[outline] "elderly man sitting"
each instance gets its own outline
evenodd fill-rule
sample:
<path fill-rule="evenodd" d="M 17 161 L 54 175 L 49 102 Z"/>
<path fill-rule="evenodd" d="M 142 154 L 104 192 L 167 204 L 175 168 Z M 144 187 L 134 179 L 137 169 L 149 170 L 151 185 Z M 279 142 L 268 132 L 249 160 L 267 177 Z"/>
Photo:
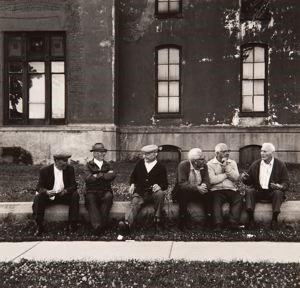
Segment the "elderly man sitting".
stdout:
<path fill-rule="evenodd" d="M 278 159 L 274 157 L 275 148 L 272 143 L 263 143 L 261 150 L 261 159 L 255 161 L 250 167 L 248 173 L 243 173 L 242 180 L 245 184 L 249 186 L 246 192 L 246 207 L 249 221 L 248 225 L 249 229 L 255 227 L 254 216 L 255 205 L 257 201 L 268 201 L 272 203 L 273 216 L 271 222 L 271 229 L 278 229 L 278 217 L 281 205 L 285 198 L 285 192 L 288 188 L 289 182 L 288 172 L 285 164 Z"/>
<path fill-rule="evenodd" d="M 187 207 L 188 203 L 193 201 L 202 203 L 203 205 L 206 217 L 207 223 L 209 223 L 211 217 L 212 207 L 212 199 L 211 194 L 208 189 L 210 187 L 208 175 L 208 169 L 201 149 L 197 148 L 194 148 L 189 151 L 188 156 L 188 160 L 184 160 L 178 164 L 177 178 L 177 182 L 172 193 L 173 199 L 179 203 L 179 221 L 178 223 L 180 230 L 184 230 L 187 226 L 188 216 Z"/>
<path fill-rule="evenodd" d="M 211 191 L 213 195 L 213 205 L 215 228 L 215 232 L 221 232 L 223 224 L 222 206 L 224 202 L 229 202 L 230 206 L 229 221 L 229 229 L 235 230 L 240 228 L 239 224 L 243 197 L 239 191 L 238 192 L 237 184 L 240 175 L 238 170 L 237 163 L 233 160 L 229 158 L 230 151 L 225 143 L 220 143 L 215 146 L 215 158 L 211 159 L 207 164 L 211 186 Z"/>
<path fill-rule="evenodd" d="M 54 154 L 54 164 L 41 168 L 37 188 L 38 193 L 35 197 L 33 203 L 33 215 L 37 224 L 37 229 L 34 235 L 41 235 L 44 231 L 44 225 L 43 225 L 45 210 L 47 206 L 55 204 L 64 204 L 69 205 L 69 225 L 71 230 L 75 231 L 77 228 L 79 213 L 79 195 L 77 191 L 77 184 L 75 178 L 74 168 L 68 164 L 68 160 L 71 156 L 71 154 L 61 151 Z"/>
<path fill-rule="evenodd" d="M 155 230 L 159 231 L 163 229 L 162 217 L 165 195 L 164 190 L 168 189 L 168 184 L 166 168 L 161 163 L 157 161 L 158 149 L 158 145 L 146 145 L 141 150 L 144 158 L 138 161 L 130 177 L 130 186 L 129 191 L 132 195 L 132 199 L 129 210 L 125 213 L 125 221 L 120 221 L 119 224 L 120 234 L 128 234 L 133 229 L 133 225 L 139 212 L 146 203 L 154 203 L 154 222 Z"/>

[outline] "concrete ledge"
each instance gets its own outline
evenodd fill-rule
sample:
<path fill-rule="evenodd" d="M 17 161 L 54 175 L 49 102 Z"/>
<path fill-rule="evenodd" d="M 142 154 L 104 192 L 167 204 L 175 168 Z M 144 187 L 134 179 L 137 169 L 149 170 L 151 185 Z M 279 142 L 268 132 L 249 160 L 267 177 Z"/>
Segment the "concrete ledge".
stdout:
<path fill-rule="evenodd" d="M 20 221 L 32 216 L 32 202 L 2 202 L 0 205 L 0 220 L 8 219 Z M 282 204 L 282 208 L 279 217 L 279 221 L 284 222 L 293 222 L 300 221 L 300 201 L 287 201 Z M 50 222 L 59 221 L 66 221 L 68 218 L 68 207 L 64 205 L 54 205 L 46 209 L 45 220 Z M 271 204 L 266 204 L 258 203 L 255 212 L 255 219 L 259 222 L 270 222 L 272 214 Z M 109 216 L 113 219 L 123 219 L 125 212 L 129 207 L 129 202 L 114 202 Z M 193 219 L 199 222 L 204 220 L 204 215 L 202 207 L 192 202 L 189 206 L 189 211 Z M 178 213 L 178 204 L 166 203 L 164 208 L 167 215 L 170 219 L 177 217 Z M 153 206 L 146 206 L 140 214 L 140 217 L 146 217 L 152 215 L 154 211 Z M 88 213 L 83 203 L 80 203 L 80 214 L 81 220 L 88 221 Z M 241 222 L 245 223 L 247 219 L 246 211 L 243 211 L 241 217 Z M 226 203 L 223 207 L 223 211 L 224 215 L 228 215 L 229 207 Z"/>

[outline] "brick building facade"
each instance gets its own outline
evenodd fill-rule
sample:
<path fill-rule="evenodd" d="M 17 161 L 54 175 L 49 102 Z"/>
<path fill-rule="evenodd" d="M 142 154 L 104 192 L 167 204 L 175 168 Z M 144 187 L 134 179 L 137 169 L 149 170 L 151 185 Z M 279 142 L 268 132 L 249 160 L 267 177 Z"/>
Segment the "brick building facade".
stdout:
<path fill-rule="evenodd" d="M 141 146 L 150 143 L 180 148 L 184 155 L 191 147 L 201 147 L 208 158 L 212 157 L 215 143 L 226 142 L 232 150 L 233 159 L 239 160 L 242 152 L 256 147 L 264 142 L 273 142 L 277 148 L 277 155 L 287 162 L 300 162 L 300 102 L 299 98 L 300 82 L 300 32 L 299 28 L 300 4 L 295 0 L 127 0 L 96 0 L 90 1 L 74 0 L 56 1 L 0 0 L 0 89 L 0 147 L 19 146 L 30 152 L 35 163 L 49 161 L 55 150 L 63 145 L 72 151 L 74 160 L 84 161 L 89 155 L 88 151 L 93 142 L 102 141 L 109 149 L 108 158 L 114 160 L 134 157 Z"/>

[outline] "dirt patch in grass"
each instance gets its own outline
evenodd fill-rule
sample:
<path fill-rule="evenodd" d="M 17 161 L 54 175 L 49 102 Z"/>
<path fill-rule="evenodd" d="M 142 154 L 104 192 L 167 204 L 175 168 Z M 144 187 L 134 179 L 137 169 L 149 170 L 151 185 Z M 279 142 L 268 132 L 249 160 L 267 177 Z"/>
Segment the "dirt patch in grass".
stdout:
<path fill-rule="evenodd" d="M 38 165 L 31 165 L 31 166 L 11 164 L 0 164 L 0 202 L 5 202 L 32 201 L 35 194 L 35 188 L 37 184 L 40 166 Z M 126 201 L 130 200 L 130 196 L 128 192 L 129 185 L 128 183 L 130 175 L 136 162 L 121 161 L 119 162 L 112 162 L 112 165 L 117 173 L 117 176 L 112 185 L 114 194 L 114 201 Z M 289 191 L 287 193 L 287 200 L 300 200 L 300 164 L 287 164 L 291 183 Z M 164 162 L 168 172 L 169 187 L 167 195 L 167 200 L 170 200 L 170 192 L 175 185 L 176 175 L 177 163 L 173 162 Z M 81 196 L 81 200 L 83 200 L 84 187 L 83 174 L 83 165 L 72 162 L 75 169 L 77 182 L 78 182 L 78 190 Z"/>
<path fill-rule="evenodd" d="M 49 288 L 66 287 L 140 287 L 144 288 L 151 287 L 203 287 L 207 288 L 224 287 L 270 287 L 279 288 L 300 286 L 300 263 L 283 264 L 277 263 L 252 263 L 239 261 L 227 263 L 221 262 L 188 262 L 182 261 L 148 262 L 131 261 L 102 263 L 96 262 L 39 262 L 23 260 L 18 263 L 0 263 L 0 280 L 4 287 L 8 288 L 17 287 L 45 287 Z"/>

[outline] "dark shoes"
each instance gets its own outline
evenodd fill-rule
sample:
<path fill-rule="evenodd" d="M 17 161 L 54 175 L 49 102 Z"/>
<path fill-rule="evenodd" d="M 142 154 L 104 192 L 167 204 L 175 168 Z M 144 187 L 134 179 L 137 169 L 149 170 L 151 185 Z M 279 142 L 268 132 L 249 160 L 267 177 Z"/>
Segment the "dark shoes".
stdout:
<path fill-rule="evenodd" d="M 120 221 L 118 225 L 119 233 L 119 234 L 123 236 L 125 235 L 129 235 L 130 233 L 130 227 L 128 222 L 126 221 Z"/>
<path fill-rule="evenodd" d="M 248 230 L 252 230 L 256 228 L 256 224 L 254 220 L 250 220 L 246 226 L 246 227 Z"/>
<path fill-rule="evenodd" d="M 222 232 L 222 225 L 220 224 L 216 224 L 214 227 L 213 231 L 218 233 L 221 232 Z"/>
<path fill-rule="evenodd" d="M 280 228 L 279 227 L 278 221 L 274 220 L 271 220 L 270 226 L 271 230 L 276 231 Z"/>
<path fill-rule="evenodd" d="M 68 225 L 68 230 L 71 232 L 76 232 L 78 228 L 78 224 L 77 223 L 73 223 Z"/>

